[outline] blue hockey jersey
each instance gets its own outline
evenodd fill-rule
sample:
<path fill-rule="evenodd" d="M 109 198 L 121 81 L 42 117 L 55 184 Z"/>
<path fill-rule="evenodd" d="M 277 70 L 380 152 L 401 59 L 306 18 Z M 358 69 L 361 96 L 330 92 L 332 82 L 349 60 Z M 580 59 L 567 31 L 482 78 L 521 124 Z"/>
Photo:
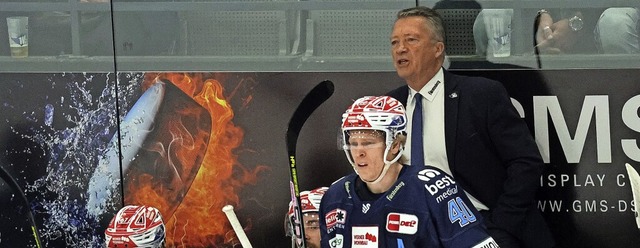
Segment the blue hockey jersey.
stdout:
<path fill-rule="evenodd" d="M 405 165 L 396 182 L 389 190 L 375 200 L 365 202 L 356 193 L 356 180 L 360 180 L 355 173 L 349 175 L 333 183 L 323 197 L 320 206 L 321 247 L 340 248 L 344 247 L 359 248 L 383 247 L 388 248 L 414 248 L 448 247 L 461 248 L 472 247 L 482 248 L 499 247 L 488 234 L 478 212 L 471 204 L 464 192 L 455 182 L 452 177 L 441 170 L 431 166 L 409 166 Z"/>

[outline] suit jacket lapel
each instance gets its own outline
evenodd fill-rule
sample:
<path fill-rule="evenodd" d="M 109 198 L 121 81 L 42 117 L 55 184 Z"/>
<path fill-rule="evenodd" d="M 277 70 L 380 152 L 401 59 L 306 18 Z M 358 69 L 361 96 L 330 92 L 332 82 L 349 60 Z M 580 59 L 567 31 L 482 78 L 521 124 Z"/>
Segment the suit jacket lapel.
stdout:
<path fill-rule="evenodd" d="M 456 133 L 458 124 L 457 123 L 459 97 L 460 92 L 458 92 L 457 82 L 457 78 L 446 70 L 444 70 L 445 92 L 444 100 L 445 120 L 445 142 L 449 166 L 453 173 L 453 169 L 455 166 L 455 157 Z"/>
<path fill-rule="evenodd" d="M 405 107 L 406 108 L 408 101 L 409 92 L 410 92 L 408 85 L 404 85 L 400 91 L 398 93 L 400 94 L 397 96 L 397 100 L 399 100 Z"/>

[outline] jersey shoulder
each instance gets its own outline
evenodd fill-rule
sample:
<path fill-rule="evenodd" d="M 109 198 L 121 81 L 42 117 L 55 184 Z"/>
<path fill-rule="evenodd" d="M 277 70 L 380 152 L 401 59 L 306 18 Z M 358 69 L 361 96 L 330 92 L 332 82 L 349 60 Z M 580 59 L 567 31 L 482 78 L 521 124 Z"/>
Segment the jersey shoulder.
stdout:
<path fill-rule="evenodd" d="M 323 197 L 323 203 L 324 201 L 328 202 L 339 201 L 345 197 L 350 195 L 352 187 L 351 185 L 354 181 L 356 177 L 355 173 L 352 173 L 337 180 L 332 183 L 329 188 L 325 193 Z"/>
<path fill-rule="evenodd" d="M 452 176 L 437 167 L 426 165 L 428 166 L 410 166 L 402 177 L 402 180 L 408 184 L 412 185 L 412 188 L 416 189 L 426 196 L 428 202 L 435 202 L 439 203 L 450 198 L 452 196 L 462 193 Z"/>

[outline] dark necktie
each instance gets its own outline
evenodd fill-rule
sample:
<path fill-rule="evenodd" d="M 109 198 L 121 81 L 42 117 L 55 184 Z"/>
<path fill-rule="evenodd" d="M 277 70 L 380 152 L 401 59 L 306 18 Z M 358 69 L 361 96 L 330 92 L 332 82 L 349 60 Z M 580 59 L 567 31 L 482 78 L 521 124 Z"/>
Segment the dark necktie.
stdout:
<path fill-rule="evenodd" d="M 423 136 L 423 122 L 422 101 L 422 97 L 418 92 L 415 96 L 415 106 L 412 119 L 411 147 L 411 164 L 417 166 L 425 166 L 424 159 Z"/>

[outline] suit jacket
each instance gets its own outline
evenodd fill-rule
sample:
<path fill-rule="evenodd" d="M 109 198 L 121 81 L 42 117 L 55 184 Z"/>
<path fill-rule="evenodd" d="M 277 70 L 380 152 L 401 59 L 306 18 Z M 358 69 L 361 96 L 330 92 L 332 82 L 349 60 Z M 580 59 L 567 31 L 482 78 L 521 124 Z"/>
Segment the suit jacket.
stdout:
<path fill-rule="evenodd" d="M 549 230 L 540 212 L 535 206 L 535 195 L 539 187 L 539 181 L 544 165 L 537 146 L 528 128 L 511 103 L 509 95 L 503 85 L 496 81 L 480 77 L 471 77 L 456 75 L 444 70 L 445 102 L 445 129 L 446 149 L 449 166 L 456 181 L 461 187 L 490 208 L 488 224 L 504 230 L 520 239 L 530 247 L 552 247 L 554 243 Z M 406 105 L 409 92 L 408 86 L 404 85 L 386 94 L 397 99 Z"/>

